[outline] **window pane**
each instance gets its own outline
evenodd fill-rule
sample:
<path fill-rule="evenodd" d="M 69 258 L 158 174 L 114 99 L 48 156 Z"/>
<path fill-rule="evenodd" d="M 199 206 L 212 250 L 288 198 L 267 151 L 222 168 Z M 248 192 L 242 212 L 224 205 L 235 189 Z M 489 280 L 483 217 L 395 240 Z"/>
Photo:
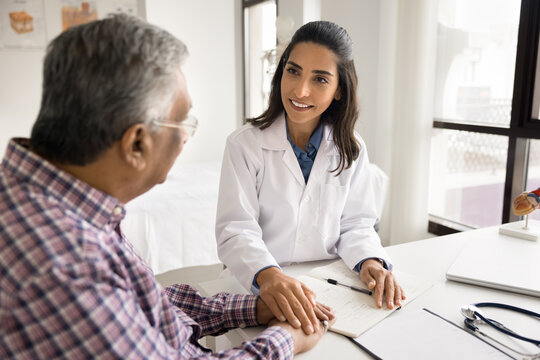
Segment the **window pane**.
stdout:
<path fill-rule="evenodd" d="M 508 142 L 508 138 L 504 136 L 492 135 L 461 131 L 434 129 L 431 146 L 429 205 L 430 214 L 456 222 L 475 227 L 482 227 L 501 224 Z"/>
<path fill-rule="evenodd" d="M 527 178 L 526 187 L 525 191 L 531 191 L 540 188 L 540 140 L 530 140 L 530 146 L 528 164 Z M 529 215 L 530 218 L 540 220 L 540 210 L 537 210 Z"/>
<path fill-rule="evenodd" d="M 520 0 L 440 0 L 438 15 L 438 43 L 436 73 L 435 104 L 435 117 L 451 122 L 459 122 L 508 127 L 510 121 L 520 7 Z"/>
<path fill-rule="evenodd" d="M 276 42 L 276 4 L 275 0 L 270 0 L 244 9 L 245 33 L 245 73 L 246 117 L 252 117 L 260 115 L 266 107 L 270 92 L 271 78 L 274 72 L 274 62 Z"/>
<path fill-rule="evenodd" d="M 535 78 L 533 98 L 533 107 L 532 112 L 533 116 L 532 116 L 535 121 L 539 121 L 540 117 L 540 55 L 539 57 L 540 51 L 540 38 L 539 40 L 539 44 L 537 54 L 536 73 Z"/>

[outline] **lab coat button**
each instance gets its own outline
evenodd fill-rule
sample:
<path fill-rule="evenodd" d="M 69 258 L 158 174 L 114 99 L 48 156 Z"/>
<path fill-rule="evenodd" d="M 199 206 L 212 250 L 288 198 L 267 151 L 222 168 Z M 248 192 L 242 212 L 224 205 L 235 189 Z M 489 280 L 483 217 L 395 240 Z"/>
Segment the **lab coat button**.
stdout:
<path fill-rule="evenodd" d="M 310 196 L 306 196 L 304 199 L 305 202 L 309 202 L 311 200 Z"/>

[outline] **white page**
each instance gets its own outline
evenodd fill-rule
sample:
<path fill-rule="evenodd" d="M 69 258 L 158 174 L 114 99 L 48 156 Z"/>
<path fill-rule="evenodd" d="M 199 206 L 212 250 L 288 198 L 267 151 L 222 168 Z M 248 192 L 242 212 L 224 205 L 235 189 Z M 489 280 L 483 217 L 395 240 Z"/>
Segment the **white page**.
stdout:
<path fill-rule="evenodd" d="M 310 271 L 308 275 L 315 277 L 319 279 L 326 279 L 328 278 L 335 279 L 349 285 L 353 285 L 365 288 L 366 286 L 360 279 L 358 274 L 350 270 L 342 260 L 337 260 L 327 265 L 314 268 Z"/>
<path fill-rule="evenodd" d="M 507 359 L 512 358 L 462 329 L 424 310 L 416 310 L 400 314 L 396 313 L 382 321 L 376 326 L 365 332 L 353 340 L 377 356 L 385 360 L 400 359 L 431 359 L 446 360 L 465 359 L 486 360 Z"/>
<path fill-rule="evenodd" d="M 302 276 L 297 278 L 316 293 L 318 301 L 333 308 L 336 313 L 336 323 L 331 327 L 332 331 L 351 337 L 356 337 L 379 322 L 398 308 L 390 310 L 384 304 L 382 309 L 377 308 L 373 297 L 347 288 L 330 284 L 321 279 L 331 278 L 348 285 L 353 285 L 365 288 L 365 284 L 360 280 L 359 275 L 348 269 L 341 259 L 328 265 L 316 268 L 309 272 L 308 276 Z M 406 293 L 407 299 L 403 302 L 404 306 L 429 288 L 431 284 L 416 276 L 394 271 L 394 275 Z"/>
<path fill-rule="evenodd" d="M 357 336 L 386 317 L 393 311 L 386 308 L 378 309 L 372 296 L 345 288 L 333 285 L 318 279 L 307 276 L 302 276 L 297 278 L 317 294 L 317 301 L 332 307 L 335 311 L 336 321 L 330 329 L 335 332 L 348 336 L 353 337 Z"/>
<path fill-rule="evenodd" d="M 361 280 L 358 274 L 350 270 L 342 260 L 338 260 L 328 265 L 315 268 L 310 271 L 308 275 L 322 280 L 330 278 L 347 285 L 353 285 L 362 288 L 367 288 L 366 284 Z M 393 271 L 394 276 L 405 291 L 407 298 L 413 299 L 433 285 L 417 276 L 397 271 Z"/>

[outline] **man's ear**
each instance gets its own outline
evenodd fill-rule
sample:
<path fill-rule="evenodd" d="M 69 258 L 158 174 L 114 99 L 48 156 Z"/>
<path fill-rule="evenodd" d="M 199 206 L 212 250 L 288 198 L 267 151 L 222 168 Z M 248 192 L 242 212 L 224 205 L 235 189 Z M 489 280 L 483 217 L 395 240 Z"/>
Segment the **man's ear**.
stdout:
<path fill-rule="evenodd" d="M 341 89 L 338 85 L 338 87 L 335 93 L 334 98 L 334 99 L 338 101 L 341 100 Z"/>
<path fill-rule="evenodd" d="M 137 170 L 143 170 L 147 164 L 147 159 L 153 144 L 147 125 L 138 123 L 128 128 L 123 135 L 120 141 L 120 146 L 123 158 L 127 163 L 130 166 Z"/>

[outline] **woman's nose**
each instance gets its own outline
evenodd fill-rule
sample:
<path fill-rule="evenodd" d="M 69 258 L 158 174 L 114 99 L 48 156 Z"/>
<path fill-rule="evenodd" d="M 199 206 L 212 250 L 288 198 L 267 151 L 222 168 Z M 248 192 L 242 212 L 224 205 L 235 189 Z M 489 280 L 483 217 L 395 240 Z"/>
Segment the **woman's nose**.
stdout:
<path fill-rule="evenodd" d="M 310 93 L 309 82 L 307 79 L 301 79 L 297 84 L 297 85 L 295 89 L 295 95 L 299 98 L 305 97 L 309 96 Z"/>

